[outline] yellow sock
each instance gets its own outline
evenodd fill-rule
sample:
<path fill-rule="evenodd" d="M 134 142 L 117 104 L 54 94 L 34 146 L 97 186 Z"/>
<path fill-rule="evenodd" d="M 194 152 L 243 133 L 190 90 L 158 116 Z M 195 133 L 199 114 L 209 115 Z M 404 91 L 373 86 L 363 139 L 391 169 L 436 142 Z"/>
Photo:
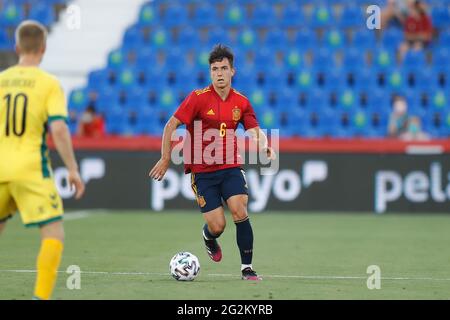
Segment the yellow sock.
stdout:
<path fill-rule="evenodd" d="M 59 267 L 61 260 L 63 248 L 63 244 L 60 240 L 47 238 L 42 241 L 40 251 L 37 260 L 37 275 L 34 294 L 35 298 L 43 300 L 49 300 L 53 291 L 57 276 L 57 271 Z"/>

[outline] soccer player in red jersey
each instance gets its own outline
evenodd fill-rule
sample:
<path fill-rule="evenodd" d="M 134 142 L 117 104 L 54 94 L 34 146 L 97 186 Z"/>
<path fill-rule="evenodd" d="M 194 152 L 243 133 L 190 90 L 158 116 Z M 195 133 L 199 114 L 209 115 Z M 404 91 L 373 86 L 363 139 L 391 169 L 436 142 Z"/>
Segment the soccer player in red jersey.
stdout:
<path fill-rule="evenodd" d="M 185 124 L 190 138 L 185 140 L 184 149 L 184 157 L 185 173 L 191 173 L 192 187 L 196 196 L 197 202 L 206 222 L 203 228 L 203 236 L 208 254 L 212 260 L 218 262 L 222 257 L 222 251 L 217 240 L 224 230 L 226 223 L 222 201 L 226 202 L 236 226 L 237 236 L 237 242 L 241 257 L 242 280 L 261 280 L 252 267 L 253 241 L 253 233 L 247 211 L 248 193 L 244 171 L 241 167 L 242 162 L 238 153 L 235 131 L 241 122 L 258 143 L 259 148 L 265 151 L 269 159 L 275 159 L 275 153 L 268 145 L 266 136 L 260 129 L 253 109 L 248 99 L 231 87 L 231 80 L 235 73 L 233 65 L 234 56 L 228 47 L 217 45 L 210 54 L 209 60 L 212 83 L 209 87 L 193 91 L 184 101 L 165 126 L 162 139 L 162 156 L 149 173 L 150 177 L 157 180 L 162 180 L 169 166 L 171 151 L 171 136 L 179 125 Z"/>

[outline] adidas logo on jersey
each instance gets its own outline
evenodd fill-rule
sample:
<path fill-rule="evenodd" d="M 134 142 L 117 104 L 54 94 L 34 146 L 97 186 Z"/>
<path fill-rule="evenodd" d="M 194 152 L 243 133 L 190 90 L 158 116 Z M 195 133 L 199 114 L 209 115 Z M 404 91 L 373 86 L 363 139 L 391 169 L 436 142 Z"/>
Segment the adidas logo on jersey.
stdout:
<path fill-rule="evenodd" d="M 210 116 L 215 115 L 215 111 L 214 113 L 213 109 L 210 109 L 207 113 L 207 115 L 212 115 Z"/>

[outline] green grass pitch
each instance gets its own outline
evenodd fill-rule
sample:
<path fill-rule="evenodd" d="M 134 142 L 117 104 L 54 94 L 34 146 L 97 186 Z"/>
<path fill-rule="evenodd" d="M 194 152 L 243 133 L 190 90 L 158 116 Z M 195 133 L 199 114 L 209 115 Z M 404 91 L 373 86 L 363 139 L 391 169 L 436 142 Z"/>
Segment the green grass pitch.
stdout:
<path fill-rule="evenodd" d="M 148 211 L 89 211 L 85 214 L 66 213 L 66 241 L 64 254 L 53 299 L 173 299 L 178 300 L 214 299 L 393 299 L 450 299 L 450 215 L 353 214 L 331 213 L 287 213 L 275 212 L 250 214 L 255 236 L 253 267 L 264 279 L 258 283 L 240 280 L 240 261 L 235 238 L 235 226 L 227 212 L 227 227 L 220 239 L 224 257 L 220 263 L 212 262 L 206 254 L 201 236 L 202 216 L 197 212 L 166 211 L 159 213 Z M 27 229 L 22 226 L 19 217 L 14 217 L 0 237 L 0 299 L 30 299 L 32 295 L 35 265 L 39 237 L 37 229 Z M 199 257 L 201 268 L 199 276 L 192 282 L 176 282 L 168 273 L 168 261 L 177 251 L 190 251 Z M 367 268 L 372 264 L 381 268 L 381 289 L 368 290 L 367 285 Z M 66 285 L 69 276 L 66 272 L 69 265 L 78 265 L 81 270 L 81 289 L 69 290 Z"/>

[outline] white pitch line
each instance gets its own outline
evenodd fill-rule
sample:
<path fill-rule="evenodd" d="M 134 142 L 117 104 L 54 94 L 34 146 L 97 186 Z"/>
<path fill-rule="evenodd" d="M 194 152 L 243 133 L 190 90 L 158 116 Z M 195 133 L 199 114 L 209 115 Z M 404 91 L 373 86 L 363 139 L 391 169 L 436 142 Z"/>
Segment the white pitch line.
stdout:
<path fill-rule="evenodd" d="M 103 213 L 106 211 L 102 209 L 93 209 L 91 210 L 85 210 L 69 211 L 63 214 L 63 220 L 66 221 L 81 219 L 86 218 L 94 214 L 98 214 Z"/>
<path fill-rule="evenodd" d="M 328 280 L 366 280 L 368 277 L 358 276 L 332 276 L 310 275 L 268 275 L 260 274 L 264 278 L 273 278 L 296 279 Z M 169 273 L 136 272 L 118 272 L 96 271 L 81 271 L 82 274 L 93 275 L 133 275 L 156 276 L 169 276 Z M 411 281 L 450 281 L 450 278 L 443 278 L 421 277 L 381 277 L 381 280 Z M 0 270 L 0 273 L 36 273 L 36 270 Z M 206 276 L 211 277 L 228 277 L 235 278 L 238 276 L 235 274 L 206 274 Z M 66 273 L 66 271 L 58 271 L 58 273 Z"/>

